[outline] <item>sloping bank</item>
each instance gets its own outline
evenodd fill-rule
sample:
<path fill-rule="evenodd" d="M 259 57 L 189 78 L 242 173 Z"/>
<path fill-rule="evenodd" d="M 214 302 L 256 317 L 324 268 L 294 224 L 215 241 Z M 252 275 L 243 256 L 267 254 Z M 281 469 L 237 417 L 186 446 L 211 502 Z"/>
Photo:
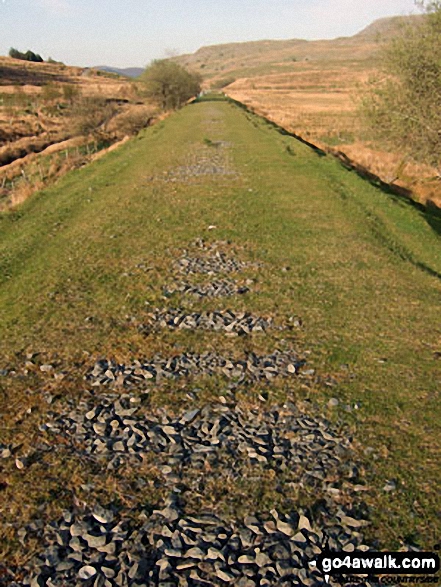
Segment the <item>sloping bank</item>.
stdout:
<path fill-rule="evenodd" d="M 280 125 L 280 121 L 275 117 L 269 116 L 260 109 L 246 102 L 240 101 L 227 93 L 226 95 L 230 101 L 251 113 L 259 116 L 275 126 L 279 132 L 293 137 L 317 151 L 325 154 L 329 154 L 338 159 L 346 169 L 354 170 L 361 177 L 380 187 L 384 190 L 398 196 L 407 198 L 412 200 L 419 204 L 422 204 L 429 209 L 441 213 L 441 194 L 433 194 L 426 198 L 422 198 L 416 191 L 407 185 L 395 183 L 398 178 L 396 178 L 391 182 L 377 174 L 369 168 L 352 158 L 348 153 L 316 140 L 313 142 L 306 138 L 300 133 L 291 131 Z"/>
<path fill-rule="evenodd" d="M 127 135 L 119 140 L 115 140 L 110 143 L 101 143 L 92 142 L 85 136 L 78 136 L 46 145 L 41 151 L 29 153 L 10 162 L 0 167 L 0 211 L 10 209 L 20 204 L 37 191 L 50 185 L 60 178 L 64 176 L 67 172 L 95 161 L 107 153 L 115 150 L 136 135 Z M 167 112 L 154 117 L 149 120 L 148 126 L 151 126 L 163 120 L 171 114 Z"/>

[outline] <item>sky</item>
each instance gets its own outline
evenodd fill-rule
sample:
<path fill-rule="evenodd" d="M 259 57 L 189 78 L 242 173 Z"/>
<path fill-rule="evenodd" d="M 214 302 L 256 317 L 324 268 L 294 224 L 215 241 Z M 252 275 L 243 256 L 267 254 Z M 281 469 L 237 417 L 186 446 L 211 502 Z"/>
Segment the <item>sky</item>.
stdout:
<path fill-rule="evenodd" d="M 145 67 L 151 60 L 177 54 L 192 53 L 202 46 L 230 42 L 269 39 L 326 39 L 353 35 L 380 17 L 418 13 L 413 0 L 19 0 L 0 0 L 0 54 L 6 56 L 11 46 L 23 52 L 30 49 L 46 58 L 51 57 L 71 65 L 85 66 L 104 65 L 119 67 Z"/>

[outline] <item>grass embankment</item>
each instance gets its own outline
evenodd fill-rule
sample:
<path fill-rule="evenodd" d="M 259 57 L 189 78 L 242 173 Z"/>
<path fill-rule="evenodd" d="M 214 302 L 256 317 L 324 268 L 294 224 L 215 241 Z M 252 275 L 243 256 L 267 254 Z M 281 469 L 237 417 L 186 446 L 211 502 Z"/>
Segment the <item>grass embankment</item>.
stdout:
<path fill-rule="evenodd" d="M 148 126 L 157 114 L 157 108 L 151 103 L 144 101 L 140 94 L 138 85 L 131 80 L 114 74 L 53 63 L 34 63 L 0 56 L 0 211 L 10 209 L 21 203 L 35 192 L 51 185 L 69 170 L 76 169 L 90 160 L 91 153 L 100 152 L 128 136 L 135 136 L 140 129 Z"/>
<path fill-rule="evenodd" d="M 0 369 L 15 370 L 16 376 L 0 377 L 3 443 L 23 443 L 21 451 L 42 441 L 38 427 L 47 412 L 84 389 L 82 377 L 96 359 L 103 356 L 128 361 L 138 357 L 213 349 L 229 353 L 251 348 L 269 352 L 288 343 L 310 352 L 308 363 L 323 379 L 330 375 L 339 385 L 275 383 L 270 389 L 269 401 L 281 401 L 291 393 L 326 405 L 329 398 L 339 397 L 341 405 L 359 403 L 361 408 L 350 413 L 338 407 L 337 412 L 353 426 L 361 463 L 368 466 L 368 501 L 372 507 L 372 524 L 367 533 L 387 548 L 411 540 L 430 548 L 439 537 L 439 494 L 439 363 L 441 336 L 438 324 L 441 287 L 440 219 L 383 192 L 343 168 L 332 158 L 322 157 L 289 136 L 284 136 L 263 120 L 225 102 L 209 101 L 189 106 L 92 165 L 68 174 L 55 187 L 38 193 L 17 210 L 0 215 Z M 189 299 L 164 300 L 161 287 L 172 282 L 172 263 L 189 243 L 200 236 L 212 240 L 230 239 L 242 258 L 262 262 L 254 291 L 248 295 L 196 304 L 192 307 L 245 309 L 283 321 L 296 314 L 304 321 L 301 331 L 234 339 L 222 335 L 163 332 L 146 338 L 136 328 L 150 306 L 191 305 Z M 93 480 L 97 491 L 130 503 L 130 484 L 125 484 L 124 475 L 154 475 L 154 469 L 103 474 L 89 463 L 71 462 L 57 452 L 21 469 L 5 459 L 2 515 L 7 523 L 18 525 L 35 515 L 51 515 L 83 493 L 81 485 Z M 252 491 L 251 486 L 238 488 L 242 508 L 247 499 L 266 508 L 281 498 L 269 481 Z M 185 403 L 185 381 L 153 392 L 151 404 L 172 406 Z M 10 558 L 17 547 L 12 526 L 3 526 L 4 550 Z M 208 383 L 203 399 L 216 398 L 226 386 L 221 381 Z M 382 489 L 389 480 L 395 480 L 397 489 L 389 494 Z M 227 173 L 207 171 L 215 159 Z M 259 390 L 252 388 L 244 401 L 255 402 Z M 39 364 L 52 363 L 53 372 L 41 372 Z M 145 502 L 155 498 L 146 489 Z M 47 392 L 56 398 L 49 406 Z"/>

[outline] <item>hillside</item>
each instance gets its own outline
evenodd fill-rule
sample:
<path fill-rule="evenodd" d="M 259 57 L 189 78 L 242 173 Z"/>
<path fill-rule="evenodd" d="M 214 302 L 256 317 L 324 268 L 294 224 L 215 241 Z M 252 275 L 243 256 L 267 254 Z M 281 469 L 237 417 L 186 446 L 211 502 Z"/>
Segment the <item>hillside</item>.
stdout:
<path fill-rule="evenodd" d="M 123 68 L 119 68 L 108 66 L 95 66 L 93 69 L 95 70 L 108 72 L 109 73 L 113 73 L 124 77 L 135 78 L 139 77 L 144 70 L 143 68 L 135 67 Z"/>
<path fill-rule="evenodd" d="M 11 206 L 27 197 L 36 189 L 53 180 L 70 168 L 82 165 L 94 151 L 104 148 L 147 125 L 152 118 L 155 109 L 153 105 L 145 103 L 132 80 L 114 73 L 53 63 L 35 63 L 0 56 L 0 209 Z"/>
<path fill-rule="evenodd" d="M 124 78 L 120 79 L 107 75 L 107 72 L 97 70 L 93 68 L 85 68 L 55 63 L 36 63 L 0 56 L 0 91 L 10 93 L 18 86 L 24 87 L 28 93 L 38 93 L 44 85 L 60 83 L 70 83 L 81 87 L 82 94 L 95 93 L 97 84 L 105 96 L 112 97 L 123 94 L 123 88 L 127 86 L 127 82 Z"/>
<path fill-rule="evenodd" d="M 419 549 L 430 552 L 440 537 L 439 452 L 440 446 L 439 363 L 441 339 L 438 325 L 441 288 L 440 218 L 361 179 L 334 161 L 220 96 L 207 96 L 140 134 L 100 160 L 66 175 L 58 184 L 36 194 L 15 211 L 0 214 L 0 399 L 1 427 L 0 585 L 127 586 L 261 585 L 323 587 L 324 575 L 310 564 L 329 545 L 338 551 Z"/>
<path fill-rule="evenodd" d="M 357 39 L 372 39 L 376 40 L 381 39 L 389 39 L 399 33 L 402 27 L 410 23 L 419 23 L 424 17 L 424 15 L 414 15 L 410 16 L 401 16 L 382 18 L 375 21 L 352 38 Z"/>
<path fill-rule="evenodd" d="M 67 104 L 74 97 L 90 98 L 95 97 L 116 102 L 135 98 L 133 86 L 126 78 L 91 69 L 47 63 L 34 63 L 0 56 L 0 149 L 5 146 L 12 151 L 17 140 L 35 141 L 49 133 L 52 143 L 72 136 L 72 129 L 66 113 Z M 0 165 L 5 164 L 6 158 L 0 156 Z"/>
<path fill-rule="evenodd" d="M 288 73 L 299 67 L 303 67 L 304 63 L 319 64 L 325 68 L 342 66 L 348 64 L 356 69 L 374 64 L 379 43 L 397 33 L 404 22 L 417 22 L 420 16 L 383 18 L 373 23 L 359 33 L 351 37 L 328 40 L 309 41 L 297 39 L 277 41 L 271 40 L 227 44 L 204 47 L 192 54 L 179 57 L 175 59 L 187 67 L 199 71 L 210 82 L 223 78 L 247 78 L 280 73 Z"/>

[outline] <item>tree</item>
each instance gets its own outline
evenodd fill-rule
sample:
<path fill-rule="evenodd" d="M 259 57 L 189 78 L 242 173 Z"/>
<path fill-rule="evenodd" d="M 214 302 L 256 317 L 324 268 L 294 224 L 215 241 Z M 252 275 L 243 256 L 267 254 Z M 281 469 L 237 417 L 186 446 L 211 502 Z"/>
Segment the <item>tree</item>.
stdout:
<path fill-rule="evenodd" d="M 32 51 L 28 50 L 24 55 L 25 60 L 35 62 L 43 62 L 43 60 L 41 56 L 37 54 Z"/>
<path fill-rule="evenodd" d="M 16 49 L 11 47 L 9 51 L 9 56 L 12 58 L 18 59 L 22 59 L 23 58 L 23 54 L 19 51 Z"/>
<path fill-rule="evenodd" d="M 199 74 L 190 72 L 176 62 L 165 59 L 153 61 L 146 69 L 140 77 L 140 81 L 144 84 L 147 96 L 158 102 L 163 110 L 176 109 L 180 107 L 191 98 L 197 95 L 201 89 L 201 78 Z"/>
<path fill-rule="evenodd" d="M 27 61 L 38 62 L 43 62 L 43 60 L 41 56 L 29 50 L 25 53 L 23 53 L 14 48 L 11 48 L 9 52 L 9 56 L 13 58 Z"/>
<path fill-rule="evenodd" d="M 434 166 L 441 175 L 441 2 L 424 2 L 417 2 L 426 13 L 418 23 L 405 25 L 400 34 L 387 45 L 383 52 L 383 63 L 384 75 L 382 79 L 374 81 L 362 101 L 362 109 L 375 136 L 381 139 L 390 147 L 417 161 Z"/>

